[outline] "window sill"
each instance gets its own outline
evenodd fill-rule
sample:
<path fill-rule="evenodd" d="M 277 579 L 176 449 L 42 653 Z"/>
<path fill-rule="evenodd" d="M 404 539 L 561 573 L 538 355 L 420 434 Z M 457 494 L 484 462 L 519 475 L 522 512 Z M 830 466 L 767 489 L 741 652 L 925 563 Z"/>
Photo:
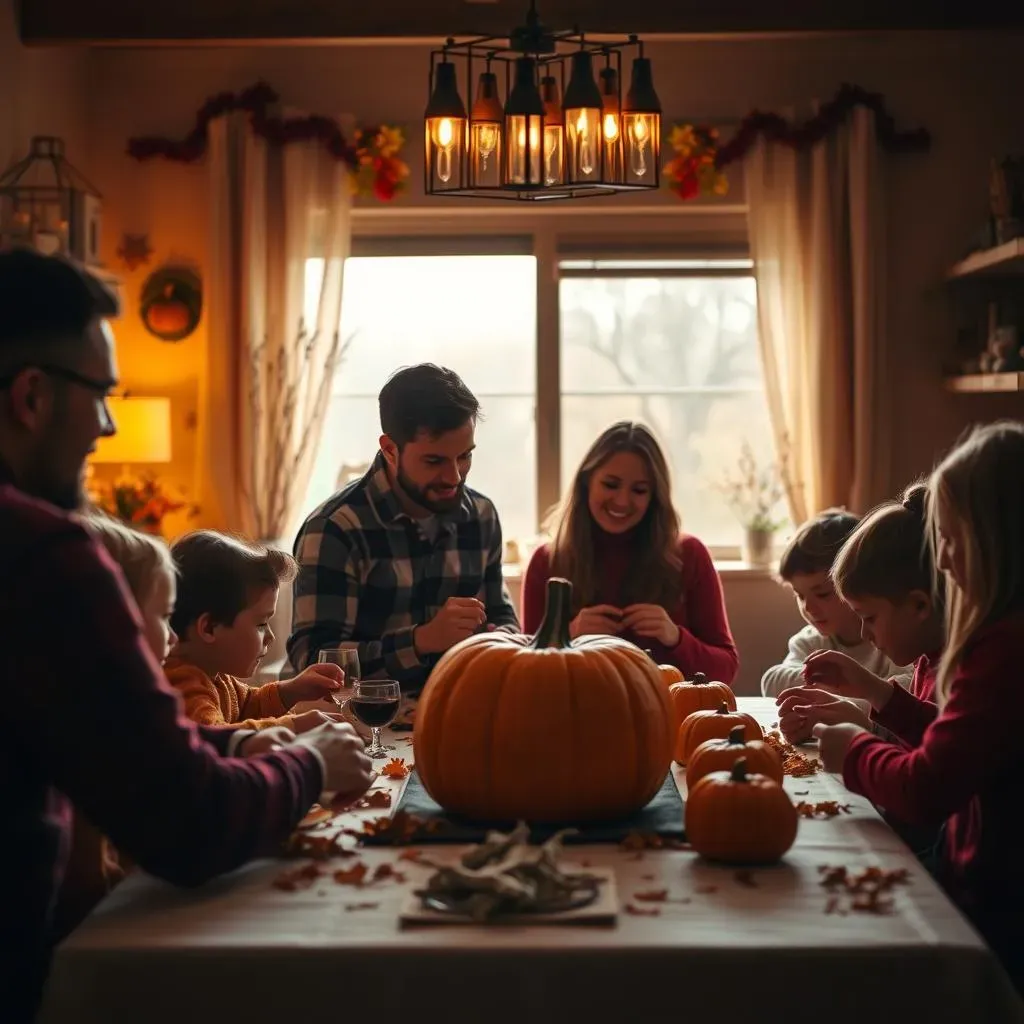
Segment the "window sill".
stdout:
<path fill-rule="evenodd" d="M 739 559 L 714 559 L 714 565 L 720 576 L 724 579 L 765 580 L 774 578 L 774 569 L 770 567 L 761 567 L 753 566 Z M 521 580 L 524 574 L 524 566 L 519 563 L 505 563 L 503 567 L 503 575 L 506 580 L 516 581 Z"/>

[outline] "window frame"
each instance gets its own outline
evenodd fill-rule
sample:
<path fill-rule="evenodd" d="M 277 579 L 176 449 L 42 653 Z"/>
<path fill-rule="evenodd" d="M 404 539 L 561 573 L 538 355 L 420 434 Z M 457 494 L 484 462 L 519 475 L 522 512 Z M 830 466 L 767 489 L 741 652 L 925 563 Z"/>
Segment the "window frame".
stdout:
<path fill-rule="evenodd" d="M 351 256 L 533 255 L 536 260 L 536 359 L 535 374 L 536 500 L 535 518 L 538 535 L 547 513 L 561 495 L 561 370 L 559 289 L 562 276 L 638 276 L 635 268 L 562 268 L 564 261 L 745 261 L 745 267 L 684 267 L 658 272 L 658 276 L 751 276 L 745 205 L 686 206 L 651 209 L 638 206 L 599 206 L 597 201 L 555 211 L 534 212 L 445 203 L 442 210 L 354 210 Z M 742 549 L 737 545 L 710 545 L 711 556 L 718 562 L 740 563 Z M 579 229 L 584 218 L 601 222 L 600 232 Z"/>

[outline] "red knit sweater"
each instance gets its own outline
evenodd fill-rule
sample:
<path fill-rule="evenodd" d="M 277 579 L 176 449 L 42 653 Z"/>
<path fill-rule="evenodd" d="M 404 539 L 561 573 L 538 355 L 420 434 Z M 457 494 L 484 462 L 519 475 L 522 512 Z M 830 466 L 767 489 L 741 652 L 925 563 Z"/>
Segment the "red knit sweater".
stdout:
<path fill-rule="evenodd" d="M 951 683 L 946 706 L 936 718 L 936 707 L 897 686 L 877 720 L 913 748 L 898 747 L 866 732 L 853 739 L 844 761 L 843 776 L 849 790 L 863 794 L 903 821 L 924 824 L 945 822 L 943 882 L 1016 976 L 1020 970 L 1009 963 L 1015 950 L 1024 956 L 1024 879 L 1019 868 L 1024 826 L 1020 813 L 1021 783 L 1024 755 L 1019 730 L 1024 711 L 1024 612 L 1018 612 L 978 631 Z"/>
<path fill-rule="evenodd" d="M 673 647 L 666 647 L 657 641 L 624 632 L 624 638 L 651 652 L 658 662 L 676 665 L 689 679 L 696 672 L 702 672 L 711 679 L 731 683 L 737 674 L 739 662 L 737 651 L 728 623 L 721 582 L 707 549 L 697 537 L 683 535 L 679 543 L 682 578 L 681 596 L 675 607 L 668 610 L 670 617 L 680 628 L 679 642 Z M 630 535 L 612 535 L 600 532 L 594 557 L 600 573 L 599 602 L 621 607 L 623 603 L 621 588 L 633 554 L 633 541 Z M 546 597 L 546 584 L 551 575 L 549 546 L 544 544 L 534 552 L 523 579 L 521 614 L 524 632 L 535 633 L 543 617 Z"/>

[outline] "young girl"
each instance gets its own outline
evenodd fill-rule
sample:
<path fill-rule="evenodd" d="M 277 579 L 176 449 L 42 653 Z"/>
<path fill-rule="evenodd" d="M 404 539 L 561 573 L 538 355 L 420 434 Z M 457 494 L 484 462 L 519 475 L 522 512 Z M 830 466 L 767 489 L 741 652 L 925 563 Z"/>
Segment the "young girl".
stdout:
<path fill-rule="evenodd" d="M 525 632 L 535 633 L 543 617 L 547 580 L 553 576 L 565 577 L 573 583 L 574 615 L 571 634 L 617 634 L 650 651 L 657 661 L 676 665 L 689 679 L 696 671 L 730 684 L 737 674 L 738 658 L 726 615 L 721 583 L 706 547 L 697 538 L 680 533 L 680 518 L 672 503 L 670 477 L 665 457 L 652 433 L 644 425 L 623 421 L 606 429 L 586 454 L 553 520 L 553 542 L 536 549 L 524 574 L 521 615 Z"/>
<path fill-rule="evenodd" d="M 97 513 L 86 517 L 85 524 L 119 566 L 140 611 L 145 639 L 154 657 L 162 665 L 176 637 L 169 623 L 175 600 L 175 571 L 168 547 L 160 540 L 132 529 L 115 520 Z M 72 846 L 55 913 L 57 935 L 64 935 L 80 923 L 96 903 L 124 877 L 124 869 L 113 847 L 77 810 L 74 815 Z"/>
<path fill-rule="evenodd" d="M 928 519 L 935 560 L 947 583 L 947 639 L 935 679 L 938 716 L 934 706 L 885 681 L 861 679 L 851 673 L 827 681 L 828 689 L 869 699 L 877 719 L 914 749 L 889 744 L 852 724 L 815 726 L 823 762 L 827 771 L 842 772 L 847 787 L 882 805 L 901 820 L 925 824 L 946 821 L 938 877 L 1004 963 L 1019 991 L 1024 991 L 1024 883 L 1019 868 L 1021 844 L 1020 781 L 1024 758 L 1018 729 L 1024 714 L 1024 688 L 1020 685 L 1024 657 L 1024 423 L 999 422 L 974 429 L 936 468 L 929 484 Z"/>
<path fill-rule="evenodd" d="M 893 673 L 881 677 L 842 651 L 814 651 L 804 662 L 803 674 L 818 685 L 786 688 L 778 697 L 780 729 L 788 741 L 797 743 L 809 741 L 814 724 L 852 723 L 888 735 L 869 718 L 870 705 L 863 701 L 858 703 L 827 692 L 829 673 L 856 674 L 852 661 L 873 679 L 896 679 L 922 700 L 934 702 L 934 679 L 944 641 L 943 608 L 933 593 L 935 570 L 927 543 L 926 508 L 927 487 L 919 483 L 908 488 L 900 501 L 885 503 L 870 514 L 853 530 L 837 554 L 830 573 L 838 595 L 860 620 L 862 637 L 892 665 L 915 665 L 912 679 Z"/>

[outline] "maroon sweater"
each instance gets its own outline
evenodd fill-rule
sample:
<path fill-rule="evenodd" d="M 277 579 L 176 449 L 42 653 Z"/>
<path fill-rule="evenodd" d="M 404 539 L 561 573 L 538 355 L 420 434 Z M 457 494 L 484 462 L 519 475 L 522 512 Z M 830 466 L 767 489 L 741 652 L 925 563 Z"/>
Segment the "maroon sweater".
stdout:
<path fill-rule="evenodd" d="M 669 648 L 657 641 L 624 632 L 624 637 L 642 648 L 649 649 L 659 663 L 674 664 L 690 679 L 695 672 L 702 672 L 709 678 L 731 684 L 737 674 L 739 663 L 737 650 L 728 623 L 721 582 L 707 548 L 696 537 L 683 535 L 679 542 L 682 578 L 681 596 L 675 607 L 668 610 L 670 617 L 680 628 L 678 642 Z M 597 603 L 623 607 L 621 588 L 634 553 L 631 535 L 612 535 L 599 531 L 595 556 L 600 575 Z M 535 633 L 543 617 L 546 597 L 546 584 L 551 575 L 549 545 L 543 545 L 534 552 L 523 579 L 521 616 L 525 633 Z"/>
<path fill-rule="evenodd" d="M 1024 612 L 1016 613 L 982 629 L 971 643 L 953 679 L 945 707 L 937 716 L 935 705 L 919 699 L 897 685 L 877 720 L 912 748 L 892 745 L 869 733 L 860 733 L 851 743 L 844 762 L 843 777 L 849 790 L 861 793 L 903 821 L 925 825 L 946 822 L 941 880 L 1020 982 L 1024 943 L 1024 877 L 1020 869 L 1024 824 L 1020 813 L 1024 755 L 1019 732 L 1024 713 Z"/>
<path fill-rule="evenodd" d="M 291 749 L 246 761 L 222 757 L 229 736 L 218 729 L 199 730 L 181 715 L 179 702 L 145 643 L 138 613 L 120 573 L 105 551 L 69 516 L 18 491 L 0 465 L 0 687 L 0 718 L 4 739 L 0 747 L 0 801 L 2 805 L 4 869 L 0 883 L 0 992 L 4 992 L 0 1017 L 11 1022 L 31 1021 L 48 965 L 53 905 L 68 853 L 72 801 L 124 853 L 148 872 L 176 884 L 195 885 L 278 847 L 320 793 L 322 772 L 314 753 Z"/>

